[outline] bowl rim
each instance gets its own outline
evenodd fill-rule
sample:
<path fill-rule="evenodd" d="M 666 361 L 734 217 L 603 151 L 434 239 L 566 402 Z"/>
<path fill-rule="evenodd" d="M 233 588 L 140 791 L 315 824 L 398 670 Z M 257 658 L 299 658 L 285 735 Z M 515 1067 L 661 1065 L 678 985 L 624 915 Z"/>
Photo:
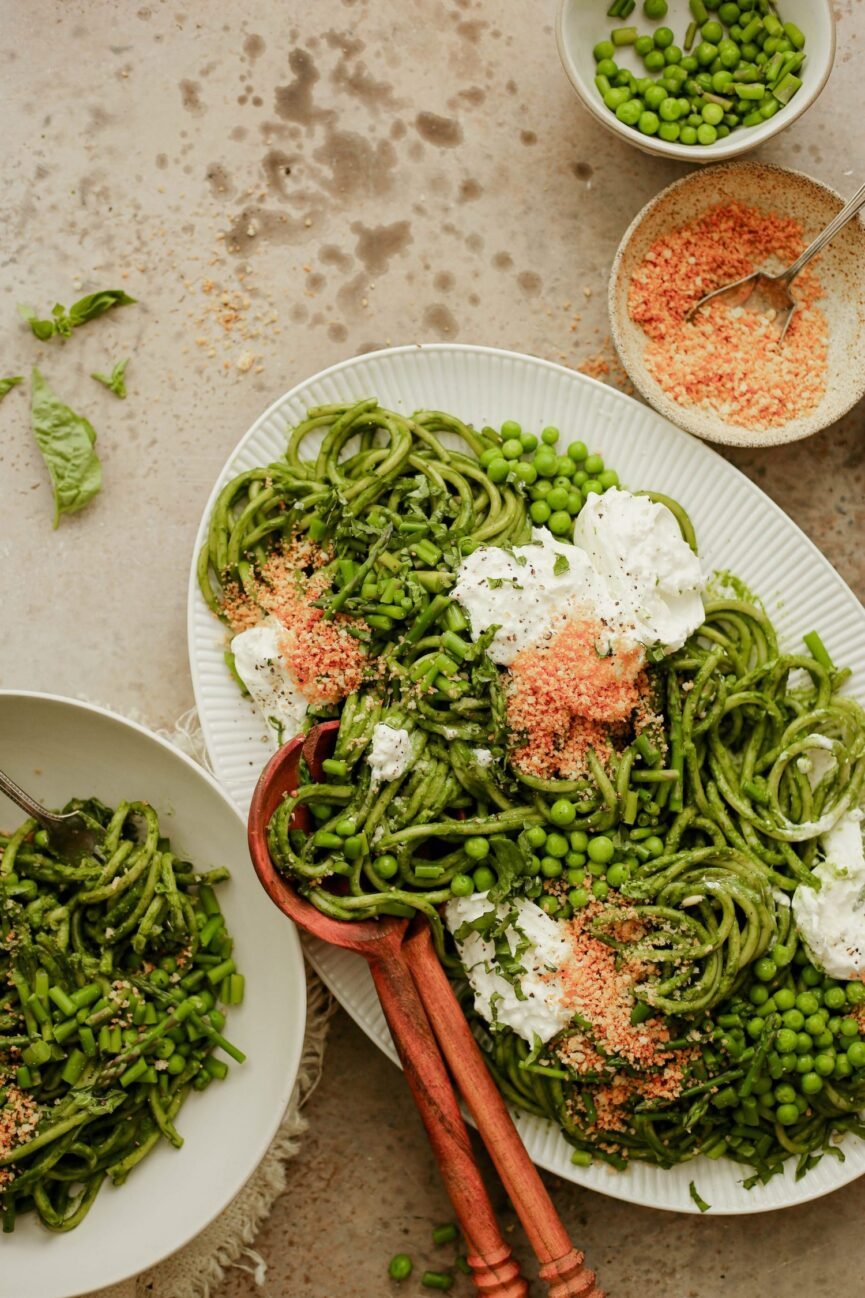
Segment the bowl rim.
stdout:
<path fill-rule="evenodd" d="M 687 145 L 661 140 L 656 136 L 643 136 L 623 124 L 598 101 L 588 93 L 565 35 L 565 14 L 577 0 L 558 0 L 555 28 L 556 43 L 561 63 L 571 85 L 584 107 L 610 132 L 643 152 L 691 163 L 705 164 L 732 159 L 761 145 L 791 125 L 815 102 L 825 87 L 833 69 L 837 47 L 836 21 L 830 0 L 808 0 L 812 4 L 820 4 L 829 22 L 829 44 L 824 64 L 807 94 L 800 91 L 785 108 L 783 114 L 777 114 L 762 126 L 742 131 L 740 141 L 736 139 L 738 132 L 732 132 L 726 140 L 710 145 Z"/>
<path fill-rule="evenodd" d="M 231 1178 L 231 1195 L 201 1222 L 194 1234 L 167 1248 L 161 1245 L 146 1267 L 157 1266 L 198 1238 L 227 1209 L 258 1169 L 271 1146 L 283 1120 L 302 1066 L 304 1043 L 306 1035 L 308 978 L 304 957 L 296 925 L 283 915 L 285 947 L 290 959 L 298 966 L 298 985 L 302 992 L 295 1007 L 296 1027 L 290 1064 L 284 1073 L 278 1103 L 274 1104 L 271 1119 L 264 1126 L 253 1152 L 254 1156 L 241 1179 Z M 149 741 L 188 768 L 224 805 L 227 811 L 237 822 L 242 839 L 246 841 L 246 827 L 243 815 L 225 790 L 209 770 L 162 735 L 143 724 L 102 705 L 52 692 L 0 686 L 0 707 L 7 700 L 19 700 L 60 705 L 74 711 L 96 715 L 108 721 L 116 723 Z M 115 1266 L 103 1283 L 109 1287 L 125 1282 L 138 1272 L 130 1272 L 126 1263 Z M 70 1298 L 80 1292 L 71 1276 L 57 1291 Z"/>
<path fill-rule="evenodd" d="M 692 171 L 674 181 L 656 194 L 637 212 L 622 236 L 611 263 L 607 291 L 607 305 L 611 336 L 622 364 L 641 397 L 660 415 L 692 435 L 716 444 L 754 448 L 762 448 L 795 442 L 817 434 L 846 415 L 865 396 L 865 369 L 860 371 L 858 381 L 851 384 L 850 397 L 827 424 L 815 414 L 803 417 L 801 425 L 793 434 L 786 434 L 783 428 L 771 430 L 738 430 L 736 425 L 722 424 L 725 432 L 712 435 L 694 426 L 690 418 L 690 408 L 683 406 L 646 384 L 628 363 L 629 350 L 624 343 L 618 323 L 617 294 L 625 252 L 637 231 L 654 210 L 674 192 L 702 180 L 713 171 L 745 170 L 760 172 L 771 172 L 784 177 L 795 177 L 795 184 L 804 181 L 837 201 L 840 209 L 848 201 L 831 186 L 803 171 L 756 159 L 731 159 L 714 168 Z M 861 212 L 850 223 L 858 223 L 865 235 L 865 221 Z"/>

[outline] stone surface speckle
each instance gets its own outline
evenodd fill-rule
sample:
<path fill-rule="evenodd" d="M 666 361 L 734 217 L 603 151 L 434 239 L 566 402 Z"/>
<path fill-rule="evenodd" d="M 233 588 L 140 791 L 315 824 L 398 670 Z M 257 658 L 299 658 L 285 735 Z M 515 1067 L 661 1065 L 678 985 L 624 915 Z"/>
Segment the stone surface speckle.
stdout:
<path fill-rule="evenodd" d="M 509 347 L 573 365 L 607 355 L 606 279 L 616 244 L 639 207 L 686 168 L 646 156 L 598 129 L 578 105 L 558 62 L 552 31 L 555 0 L 316 0 L 312 3 L 129 4 L 119 0 L 1 0 L 0 107 L 4 141 L 0 220 L 0 376 L 40 367 L 59 394 L 97 427 L 106 488 L 93 505 L 52 532 L 50 491 L 29 431 L 26 387 L 13 390 L 0 408 L 0 685 L 71 693 L 167 725 L 192 702 L 185 641 L 186 581 L 199 514 L 225 457 L 258 414 L 295 381 L 347 356 L 390 344 L 445 338 Z M 415 1281 L 398 1291 L 385 1277 L 387 1259 L 399 1249 L 435 1264 L 429 1226 L 451 1216 L 401 1077 L 342 1014 L 335 1020 L 324 1080 L 309 1106 L 310 1132 L 289 1173 L 289 1187 L 256 1244 L 270 1267 L 262 1289 L 244 1271 L 232 1271 L 216 1298 L 352 1298 L 421 1292 Z M 864 1183 L 782 1214 L 748 1219 L 681 1218 L 638 1209 L 551 1180 L 561 1213 L 615 1298 L 714 1298 L 862 1292 Z M 858 594 L 865 597 L 865 412 L 861 405 L 838 425 L 802 444 L 728 454 L 802 526 Z M 839 59 L 827 90 L 803 119 L 759 152 L 760 158 L 805 169 L 845 193 L 859 183 L 865 1 L 839 0 Z M 49 307 L 115 284 L 140 300 L 61 343 L 38 344 L 16 316 L 16 302 Z M 121 403 L 88 377 L 126 355 L 129 398 Z M 497 1204 L 520 1252 L 522 1237 L 490 1173 Z"/>

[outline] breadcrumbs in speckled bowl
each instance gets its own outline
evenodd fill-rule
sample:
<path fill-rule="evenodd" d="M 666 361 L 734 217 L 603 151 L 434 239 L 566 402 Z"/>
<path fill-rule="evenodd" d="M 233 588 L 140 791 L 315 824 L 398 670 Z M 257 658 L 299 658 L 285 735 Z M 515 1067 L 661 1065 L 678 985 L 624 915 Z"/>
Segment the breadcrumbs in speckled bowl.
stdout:
<path fill-rule="evenodd" d="M 666 188 L 635 217 L 621 242 L 610 273 L 609 304 L 612 334 L 623 363 L 638 392 L 661 414 L 698 437 L 730 445 L 767 446 L 805 438 L 839 419 L 865 392 L 865 225 L 856 217 L 793 282 L 792 293 L 799 303 L 782 347 L 777 346 L 778 327 L 766 316 L 747 310 L 726 294 L 700 310 L 691 323 L 684 318 L 692 303 L 713 289 L 758 269 L 779 271 L 792 262 L 840 210 L 845 200 L 830 188 L 802 173 L 762 163 L 746 162 L 701 169 Z"/>

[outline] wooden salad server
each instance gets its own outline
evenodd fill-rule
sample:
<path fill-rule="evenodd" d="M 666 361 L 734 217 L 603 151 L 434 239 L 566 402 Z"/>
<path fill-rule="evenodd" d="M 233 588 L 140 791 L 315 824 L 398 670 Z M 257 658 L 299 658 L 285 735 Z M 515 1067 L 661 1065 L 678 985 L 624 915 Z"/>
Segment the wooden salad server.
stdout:
<path fill-rule="evenodd" d="M 401 950 L 407 921 L 393 918 L 348 924 L 330 919 L 300 897 L 272 863 L 267 842 L 267 824 L 284 796 L 297 788 L 303 739 L 298 737 L 281 748 L 264 769 L 254 792 L 248 820 L 248 841 L 254 867 L 271 900 L 300 927 L 321 940 L 361 954 L 369 964 L 381 1005 L 466 1243 L 468 1260 L 478 1292 L 488 1298 L 527 1298 L 528 1286 L 501 1232 L 473 1155 L 470 1139 L 434 1035 Z M 297 811 L 295 828 L 310 829 L 310 819 L 304 807 Z"/>
<path fill-rule="evenodd" d="M 469 1258 L 480 1292 L 502 1296 L 527 1292 L 499 1232 L 468 1143 L 468 1138 L 439 1049 L 448 1063 L 541 1265 L 540 1275 L 548 1287 L 549 1298 L 604 1298 L 581 1252 L 573 1246 L 490 1073 L 432 945 L 429 927 L 418 919 L 406 941 L 408 921 L 390 918 L 348 923 L 330 920 L 299 896 L 272 863 L 267 845 L 267 823 L 284 795 L 296 790 L 301 754 L 313 778 L 321 778 L 321 761 L 333 751 L 338 723 L 334 722 L 315 727 L 304 740 L 294 740 L 278 752 L 261 775 L 249 813 L 249 842 L 255 868 L 271 899 L 303 928 L 326 941 L 360 952 L 369 962 L 386 1017 L 471 1253 Z M 404 1031 L 419 1032 L 426 1072 L 419 1071 L 413 1038 L 399 1035 Z M 297 808 L 296 828 L 311 827 L 306 808 Z M 501 1283 L 517 1285 L 513 1288 L 494 1288 L 503 1265 L 513 1270 Z M 467 1186 L 480 1197 L 463 1217 Z M 438 1061 L 430 1059 L 430 1046 Z"/>

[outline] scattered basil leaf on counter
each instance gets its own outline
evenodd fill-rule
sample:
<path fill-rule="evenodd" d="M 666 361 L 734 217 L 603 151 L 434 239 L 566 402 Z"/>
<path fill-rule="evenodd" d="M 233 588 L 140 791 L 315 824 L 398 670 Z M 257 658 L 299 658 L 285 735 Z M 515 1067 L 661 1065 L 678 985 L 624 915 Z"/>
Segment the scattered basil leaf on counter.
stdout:
<path fill-rule="evenodd" d="M 0 401 L 4 398 L 13 387 L 23 382 L 23 376 L 10 376 L 0 380 Z"/>
<path fill-rule="evenodd" d="M 56 397 L 38 369 L 34 367 L 32 374 L 32 425 L 34 437 L 50 474 L 54 496 L 55 508 L 53 526 L 57 528 L 61 514 L 77 512 L 85 507 L 102 488 L 101 464 L 93 448 L 96 438 L 95 430 L 86 418 L 77 414 Z"/>
<path fill-rule="evenodd" d="M 68 338 L 74 329 L 104 314 L 115 307 L 133 304 L 137 301 L 122 290 L 110 289 L 87 295 L 72 305 L 68 310 L 61 304 L 55 304 L 50 319 L 40 319 L 33 308 L 25 305 L 19 305 L 18 312 L 29 325 L 32 331 L 39 340 L 46 341 L 57 335 Z"/>
<path fill-rule="evenodd" d="M 127 394 L 125 383 L 125 371 L 129 362 L 128 358 L 116 363 L 110 375 L 97 372 L 92 372 L 91 377 L 104 386 L 121 399 L 125 399 Z"/>

